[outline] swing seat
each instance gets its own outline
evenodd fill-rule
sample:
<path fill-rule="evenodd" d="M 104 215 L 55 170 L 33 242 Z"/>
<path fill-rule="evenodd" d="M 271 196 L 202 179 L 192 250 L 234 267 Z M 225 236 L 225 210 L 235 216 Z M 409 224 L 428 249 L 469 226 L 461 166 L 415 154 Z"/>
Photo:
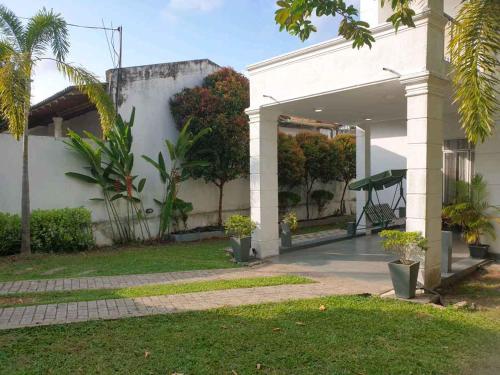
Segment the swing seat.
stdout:
<path fill-rule="evenodd" d="M 378 226 L 387 227 L 389 224 L 397 219 L 397 217 L 394 213 L 389 204 L 385 203 L 386 204 L 372 205 L 366 207 L 366 214 L 369 219 L 373 225 Z"/>

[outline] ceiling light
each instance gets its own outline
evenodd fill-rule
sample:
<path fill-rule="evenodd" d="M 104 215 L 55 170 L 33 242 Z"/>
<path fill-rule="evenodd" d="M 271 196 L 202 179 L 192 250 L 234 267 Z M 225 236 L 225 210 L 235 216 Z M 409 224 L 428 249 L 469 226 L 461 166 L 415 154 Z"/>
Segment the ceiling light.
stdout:
<path fill-rule="evenodd" d="M 323 109 L 321 108 L 315 108 L 314 111 L 318 113 L 323 111 Z"/>
<path fill-rule="evenodd" d="M 370 118 L 366 118 L 363 120 L 368 121 L 372 121 L 372 119 Z"/>

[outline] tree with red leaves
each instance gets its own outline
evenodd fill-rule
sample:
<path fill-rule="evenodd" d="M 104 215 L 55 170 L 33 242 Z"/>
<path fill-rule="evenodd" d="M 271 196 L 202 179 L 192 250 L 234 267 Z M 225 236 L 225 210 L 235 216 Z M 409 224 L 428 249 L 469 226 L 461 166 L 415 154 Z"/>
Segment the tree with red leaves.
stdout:
<path fill-rule="evenodd" d="M 239 178 L 248 176 L 249 168 L 249 129 L 248 118 L 244 111 L 249 105 L 249 83 L 247 78 L 231 68 L 222 68 L 204 79 L 202 86 L 184 90 L 174 96 L 170 101 L 171 112 L 179 129 L 191 117 L 190 129 L 195 134 L 204 129 L 210 128 L 211 132 L 204 136 L 188 154 L 189 160 L 204 160 L 210 163 L 209 167 L 195 168 L 191 171 L 192 178 L 201 178 L 216 185 L 219 190 L 218 205 L 218 225 L 222 226 L 222 215 L 224 188 L 227 183 Z"/>

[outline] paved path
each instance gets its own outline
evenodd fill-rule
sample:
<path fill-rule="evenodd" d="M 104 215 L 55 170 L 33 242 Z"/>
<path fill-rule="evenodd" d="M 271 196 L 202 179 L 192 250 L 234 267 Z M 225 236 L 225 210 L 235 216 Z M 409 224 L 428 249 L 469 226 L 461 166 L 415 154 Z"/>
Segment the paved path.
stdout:
<path fill-rule="evenodd" d="M 387 262 L 392 257 L 381 253 L 377 237 L 368 236 L 334 243 L 300 251 L 292 252 L 268 259 L 265 263 L 252 267 L 231 269 L 179 272 L 143 275 L 129 275 L 110 277 L 97 277 L 9 282 L 0 284 L 0 294 L 6 296 L 15 292 L 94 289 L 101 288 L 118 288 L 149 284 L 188 282 L 204 280 L 257 277 L 290 274 L 306 276 L 316 280 L 317 284 L 286 285 L 151 297 L 43 305 L 0 309 L 0 329 L 7 329 L 42 325 L 59 324 L 104 319 L 113 319 L 216 308 L 223 306 L 233 306 L 307 298 L 312 298 L 330 295 L 367 293 L 380 294 L 390 289 L 391 284 L 387 269 Z"/>
<path fill-rule="evenodd" d="M 0 309 L 0 329 L 9 329 L 47 325 L 72 323 L 95 320 L 103 320 L 124 318 L 210 309 L 231 306 L 235 306 L 285 301 L 289 300 L 313 298 L 330 295 L 351 294 L 353 285 L 339 280 L 326 279 L 316 284 L 288 285 L 241 289 L 226 290 L 163 296 L 121 299 L 113 299 L 83 302 L 54 304 Z M 363 289 L 375 293 L 383 292 L 365 284 Z"/>
<path fill-rule="evenodd" d="M 160 273 L 135 275 L 127 275 L 103 277 L 92 277 L 61 279 L 31 280 L 7 282 L 0 283 L 0 295 L 7 295 L 13 293 L 32 292 L 67 291 L 89 289 L 110 289 L 130 287 L 151 284 L 164 284 L 208 280 L 251 277 L 264 276 L 269 276 L 278 273 L 274 272 L 259 271 L 252 268 L 235 268 L 231 269 L 223 269 L 192 271 Z"/>

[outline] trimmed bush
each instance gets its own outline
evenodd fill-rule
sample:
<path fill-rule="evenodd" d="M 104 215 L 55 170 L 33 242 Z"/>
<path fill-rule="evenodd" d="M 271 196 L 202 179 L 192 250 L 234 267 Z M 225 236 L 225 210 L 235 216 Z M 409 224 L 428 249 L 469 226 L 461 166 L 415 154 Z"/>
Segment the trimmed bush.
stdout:
<path fill-rule="evenodd" d="M 91 215 L 89 210 L 82 208 L 64 208 L 66 209 L 43 210 L 36 210 L 31 213 L 31 244 L 33 252 L 66 252 L 83 251 L 88 249 L 94 245 L 91 224 Z M 16 215 L 0 214 L 0 255 L 6 255 L 18 253 L 20 248 L 21 229 L 20 218 Z"/>
<path fill-rule="evenodd" d="M 21 224 L 19 216 L 0 212 L 0 255 L 10 255 L 14 254 L 19 251 L 21 242 Z"/>

